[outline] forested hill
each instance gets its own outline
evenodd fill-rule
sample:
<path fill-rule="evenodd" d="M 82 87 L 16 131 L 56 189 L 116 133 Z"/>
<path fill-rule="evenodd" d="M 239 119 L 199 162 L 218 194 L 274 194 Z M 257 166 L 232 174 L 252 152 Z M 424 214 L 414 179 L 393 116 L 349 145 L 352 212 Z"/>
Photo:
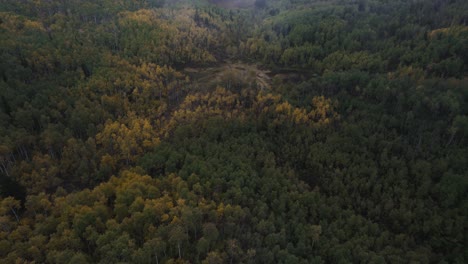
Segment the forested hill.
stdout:
<path fill-rule="evenodd" d="M 467 222 L 468 198 L 468 2 L 464 0 L 357 0 L 353 1 L 281 0 L 118 0 L 19 1 L 3 0 L 0 4 L 0 263 L 466 263 L 468 259 Z"/>

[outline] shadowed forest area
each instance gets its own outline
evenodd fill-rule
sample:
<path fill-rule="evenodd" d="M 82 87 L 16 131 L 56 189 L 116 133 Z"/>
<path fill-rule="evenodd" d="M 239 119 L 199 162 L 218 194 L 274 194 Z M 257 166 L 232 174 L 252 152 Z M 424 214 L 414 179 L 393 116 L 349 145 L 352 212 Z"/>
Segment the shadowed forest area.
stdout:
<path fill-rule="evenodd" d="M 209 2 L 220 7 L 225 8 L 248 8 L 253 7 L 256 2 L 256 0 L 210 0 Z"/>
<path fill-rule="evenodd" d="M 468 259 L 467 226 L 468 198 L 468 2 L 463 0 L 354 0 L 350 1 L 280 0 L 122 0 L 0 1 L 0 263 L 466 263 Z"/>

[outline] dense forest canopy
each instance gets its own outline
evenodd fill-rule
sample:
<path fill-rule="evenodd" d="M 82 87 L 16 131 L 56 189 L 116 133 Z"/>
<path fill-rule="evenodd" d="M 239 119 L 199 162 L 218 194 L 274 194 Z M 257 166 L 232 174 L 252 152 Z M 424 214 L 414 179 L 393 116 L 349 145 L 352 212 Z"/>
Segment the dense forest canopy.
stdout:
<path fill-rule="evenodd" d="M 21 1 L 5 0 L 0 2 L 0 263 L 466 263 L 468 259 L 467 222 L 468 198 L 468 2 L 463 0 L 329 0 L 118 0 Z"/>

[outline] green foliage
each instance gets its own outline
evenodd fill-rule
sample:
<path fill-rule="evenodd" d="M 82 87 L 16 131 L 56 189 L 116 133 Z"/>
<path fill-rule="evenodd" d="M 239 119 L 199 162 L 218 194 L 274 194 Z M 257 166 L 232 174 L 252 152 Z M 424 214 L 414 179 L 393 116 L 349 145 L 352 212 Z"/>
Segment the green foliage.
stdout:
<path fill-rule="evenodd" d="M 0 214 L 0 263 L 417 263 L 466 263 L 467 181 L 468 114 L 466 1 L 385 1 L 381 0 L 335 1 L 276 0 L 262 1 L 101 1 L 76 0 L 70 1 L 1 1 L 0 6 Z"/>

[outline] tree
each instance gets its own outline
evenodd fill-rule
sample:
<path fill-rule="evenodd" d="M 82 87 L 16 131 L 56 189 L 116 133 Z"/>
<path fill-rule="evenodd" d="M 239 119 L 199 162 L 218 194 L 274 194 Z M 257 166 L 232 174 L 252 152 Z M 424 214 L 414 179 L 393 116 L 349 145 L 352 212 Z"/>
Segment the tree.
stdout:
<path fill-rule="evenodd" d="M 20 221 L 19 210 L 21 208 L 20 201 L 15 199 L 12 197 L 1 198 L 0 209 L 0 215 L 7 216 L 13 216 L 17 223 L 21 222 Z"/>
<path fill-rule="evenodd" d="M 185 230 L 181 225 L 177 224 L 176 224 L 174 225 L 173 225 L 170 231 L 169 237 L 169 241 L 177 245 L 178 253 L 179 258 L 182 258 L 181 249 L 181 244 L 188 239 L 188 235 L 186 234 Z"/>
<path fill-rule="evenodd" d="M 224 256 L 221 254 L 215 251 L 213 252 L 214 251 L 210 252 L 209 252 L 207 256 L 202 262 L 204 264 L 219 264 L 224 263 Z"/>
<path fill-rule="evenodd" d="M 310 234 L 312 241 L 312 247 L 319 241 L 321 233 L 322 233 L 322 229 L 320 225 L 314 225 L 310 226 Z"/>

